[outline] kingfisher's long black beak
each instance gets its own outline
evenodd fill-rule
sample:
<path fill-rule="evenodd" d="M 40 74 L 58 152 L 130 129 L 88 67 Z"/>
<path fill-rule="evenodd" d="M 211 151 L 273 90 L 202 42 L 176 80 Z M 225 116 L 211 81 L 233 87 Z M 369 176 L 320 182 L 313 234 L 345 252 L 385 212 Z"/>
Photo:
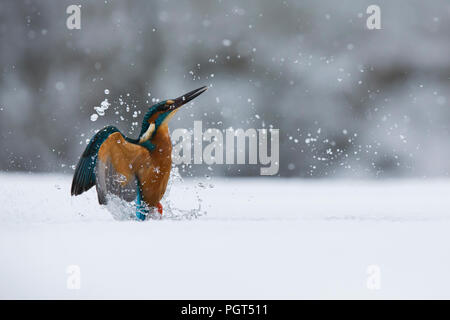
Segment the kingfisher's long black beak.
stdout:
<path fill-rule="evenodd" d="M 189 102 L 207 90 L 207 86 L 203 86 L 203 87 L 193 90 L 173 100 L 174 102 L 170 107 L 171 110 L 174 110 Z"/>

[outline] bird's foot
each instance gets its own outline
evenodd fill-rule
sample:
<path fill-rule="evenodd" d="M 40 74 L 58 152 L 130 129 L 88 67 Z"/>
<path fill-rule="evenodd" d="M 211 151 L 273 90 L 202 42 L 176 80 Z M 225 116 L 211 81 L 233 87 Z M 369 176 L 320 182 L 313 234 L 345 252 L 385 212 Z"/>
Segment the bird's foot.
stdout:
<path fill-rule="evenodd" d="M 161 203 L 158 203 L 157 208 L 158 213 L 162 216 L 163 214 L 163 208 Z"/>
<path fill-rule="evenodd" d="M 149 211 L 148 207 L 143 206 L 138 204 L 136 212 L 136 217 L 137 219 L 142 221 L 146 220 L 146 218 L 150 211 Z M 163 208 L 161 203 L 158 203 L 155 208 L 156 208 L 158 213 L 162 216 L 163 214 Z"/>

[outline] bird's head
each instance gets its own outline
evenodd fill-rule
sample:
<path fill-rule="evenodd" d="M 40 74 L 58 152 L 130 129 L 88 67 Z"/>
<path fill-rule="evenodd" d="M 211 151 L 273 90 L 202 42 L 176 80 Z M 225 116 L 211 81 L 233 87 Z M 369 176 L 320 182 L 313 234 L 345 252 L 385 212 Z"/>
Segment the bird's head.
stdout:
<path fill-rule="evenodd" d="M 177 98 L 173 99 L 165 100 L 151 106 L 145 115 L 143 120 L 141 132 L 139 136 L 139 142 L 141 143 L 146 141 L 152 138 L 159 128 L 166 124 L 175 114 L 181 106 L 189 102 L 207 90 L 207 86 L 203 86 L 203 87 L 193 90 Z"/>

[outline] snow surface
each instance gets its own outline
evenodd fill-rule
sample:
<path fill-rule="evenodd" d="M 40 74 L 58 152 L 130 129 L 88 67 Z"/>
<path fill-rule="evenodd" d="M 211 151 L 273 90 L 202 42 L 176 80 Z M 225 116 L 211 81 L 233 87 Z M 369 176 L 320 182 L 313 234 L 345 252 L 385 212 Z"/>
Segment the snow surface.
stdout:
<path fill-rule="evenodd" d="M 188 180 L 173 185 L 165 202 L 167 219 L 143 221 L 115 221 L 107 209 L 97 205 L 95 189 L 78 197 L 70 197 L 71 177 L 62 175 L 24 174 L 1 173 L 0 181 L 0 298 L 93 298 L 212 299 L 370 298 L 450 298 L 450 219 L 450 181 L 444 180 L 327 181 L 288 180 L 275 178 L 248 179 Z M 81 286 L 80 290 L 67 289 L 68 265 L 79 265 L 81 273 Z M 368 276 L 367 267 L 376 264 L 380 269 L 380 289 L 371 291 L 367 286 Z M 193 213 L 204 212 L 197 218 L 192 218 Z"/>

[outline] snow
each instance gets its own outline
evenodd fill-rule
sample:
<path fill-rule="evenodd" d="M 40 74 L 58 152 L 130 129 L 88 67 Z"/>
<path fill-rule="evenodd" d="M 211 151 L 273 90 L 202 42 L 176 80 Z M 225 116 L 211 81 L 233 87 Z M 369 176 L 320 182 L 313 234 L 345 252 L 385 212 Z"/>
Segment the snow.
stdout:
<path fill-rule="evenodd" d="M 450 240 L 450 180 L 390 180 L 378 181 L 322 180 L 316 181 L 272 178 L 188 180 L 173 185 L 165 203 L 166 215 L 170 216 L 168 206 L 180 211 L 199 207 L 208 213 L 195 219 L 166 219 L 141 222 L 114 220 L 107 210 L 97 204 L 95 189 L 78 197 L 70 197 L 71 176 L 36 174 L 2 174 L 0 178 L 0 298 L 155 298 L 203 299 L 354 298 L 449 298 Z M 70 265 L 80 266 L 80 290 L 67 289 L 67 269 Z M 368 271 L 373 264 L 380 269 L 379 290 L 372 290 L 367 287 Z"/>

